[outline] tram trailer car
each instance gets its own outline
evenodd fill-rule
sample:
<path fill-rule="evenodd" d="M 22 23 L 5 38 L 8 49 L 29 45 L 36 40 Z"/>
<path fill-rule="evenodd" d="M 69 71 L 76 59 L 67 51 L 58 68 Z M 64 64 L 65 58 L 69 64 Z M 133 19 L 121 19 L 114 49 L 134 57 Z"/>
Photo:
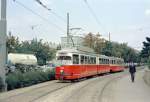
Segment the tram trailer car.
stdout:
<path fill-rule="evenodd" d="M 55 70 L 55 78 L 58 80 L 73 80 L 82 78 L 96 75 L 104 73 L 113 72 L 123 71 L 124 70 L 124 66 L 123 63 L 124 63 L 123 59 L 114 57 L 109 57 L 104 55 L 100 55 L 87 52 L 78 50 L 76 49 L 65 49 L 58 51 L 56 55 L 56 59 L 60 64 L 60 66 L 57 66 Z"/>

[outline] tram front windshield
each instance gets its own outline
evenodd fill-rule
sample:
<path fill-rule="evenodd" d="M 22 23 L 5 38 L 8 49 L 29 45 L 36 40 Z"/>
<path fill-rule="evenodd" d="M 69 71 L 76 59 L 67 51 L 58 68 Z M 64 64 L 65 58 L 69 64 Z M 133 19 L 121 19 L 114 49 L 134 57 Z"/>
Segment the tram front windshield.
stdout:
<path fill-rule="evenodd" d="M 59 56 L 58 55 L 57 60 L 61 65 L 64 65 L 71 64 L 72 60 L 71 62 L 71 56 Z"/>

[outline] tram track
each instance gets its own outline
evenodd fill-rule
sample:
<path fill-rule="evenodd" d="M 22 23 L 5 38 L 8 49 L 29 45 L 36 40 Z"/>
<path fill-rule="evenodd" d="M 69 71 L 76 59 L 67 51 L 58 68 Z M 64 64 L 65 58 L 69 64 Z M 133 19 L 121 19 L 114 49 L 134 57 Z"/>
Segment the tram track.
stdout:
<path fill-rule="evenodd" d="M 51 94 L 45 96 L 47 97 L 43 97 L 43 99 L 39 101 L 42 102 L 54 102 L 52 101 L 59 102 L 81 102 L 85 101 L 90 102 L 96 102 L 98 101 L 94 101 L 94 96 L 91 97 L 93 97 L 92 101 L 83 100 L 85 96 L 85 98 L 89 97 L 84 95 L 87 94 L 91 92 L 93 92 L 93 87 L 94 89 L 96 85 L 97 89 L 99 89 L 100 86 L 97 86 L 104 83 L 108 81 L 110 81 L 110 79 L 118 78 L 119 77 L 117 76 L 122 77 L 122 73 L 117 73 L 115 74 L 109 74 L 101 77 L 91 78 L 88 80 L 86 80 L 80 83 L 75 85 L 75 84 L 70 87 L 66 89 L 65 88 L 61 90 L 57 90 L 58 92 Z M 62 92 L 63 92 L 62 95 L 57 95 Z M 54 96 L 58 96 L 56 97 L 54 99 Z M 93 94 L 95 94 L 94 92 Z M 39 102 L 38 100 L 37 102 Z"/>
<path fill-rule="evenodd" d="M 72 83 L 68 84 L 70 85 L 66 85 L 58 88 L 45 93 L 34 99 L 28 102 L 33 102 L 41 98 L 42 97 L 43 97 L 54 92 L 64 88 L 66 87 L 70 87 L 68 86 L 72 85 Z"/>
<path fill-rule="evenodd" d="M 59 102 L 102 102 L 101 99 L 103 95 L 103 93 L 109 84 L 111 84 L 111 82 L 112 82 L 128 75 L 130 74 L 126 71 L 122 73 L 119 73 L 106 75 L 103 77 L 98 78 L 95 80 L 90 81 L 82 86 L 83 87 L 78 88 L 78 89 L 71 93 L 71 95 L 67 97 L 62 101 Z M 50 102 L 52 101 L 47 101 Z"/>
<path fill-rule="evenodd" d="M 50 83 L 50 84 L 35 88 L 32 89 L 24 92 L 23 93 L 19 93 L 8 97 L 2 98 L 1 97 L 0 102 L 21 102 L 16 100 L 17 99 L 23 99 L 20 101 L 25 102 L 33 102 L 46 95 L 54 92 L 63 88 L 68 87 L 74 83 L 65 83 L 61 84 L 63 83 L 53 82 L 55 83 Z M 29 95 L 33 95 L 32 97 Z"/>
<path fill-rule="evenodd" d="M 3 100 L 14 97 L 25 94 L 25 93 L 38 89 L 40 89 L 47 86 L 51 85 L 52 84 L 47 84 L 49 85 L 46 85 L 34 88 L 30 89 L 20 93 L 20 92 L 16 94 L 10 96 L 6 98 L 0 98 L 0 100 Z M 15 90 L 10 91 L 10 92 L 15 91 L 20 89 L 17 89 Z M 26 86 L 25 88 L 27 88 Z M 54 84 L 54 83 L 53 82 L 53 84 Z M 32 87 L 32 86 L 31 85 L 31 87 Z M 8 90 L 8 92 L 9 92 L 9 91 Z M 5 93 L 4 92 L 4 94 L 5 94 Z"/>

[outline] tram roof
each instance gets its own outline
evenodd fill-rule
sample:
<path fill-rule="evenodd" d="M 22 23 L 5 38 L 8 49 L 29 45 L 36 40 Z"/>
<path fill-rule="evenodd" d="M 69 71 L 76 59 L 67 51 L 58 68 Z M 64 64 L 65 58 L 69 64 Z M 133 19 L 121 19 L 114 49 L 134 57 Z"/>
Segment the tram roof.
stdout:
<path fill-rule="evenodd" d="M 122 58 L 114 57 L 109 57 L 110 60 L 124 60 Z"/>
<path fill-rule="evenodd" d="M 76 46 L 74 47 L 70 47 L 64 48 L 61 50 L 57 52 L 65 52 L 70 53 L 68 52 L 73 53 L 87 53 L 96 54 L 93 49 L 89 48 L 90 47 L 80 46 Z"/>
<path fill-rule="evenodd" d="M 86 51 L 86 48 L 82 48 L 82 49 L 74 47 L 75 48 L 65 48 L 58 51 L 57 53 L 73 53 L 87 55 L 96 56 L 101 58 L 113 60 L 124 60 L 122 58 L 114 57 L 108 57 L 110 56 L 96 54 L 93 50 L 88 50 L 88 47 Z"/>
<path fill-rule="evenodd" d="M 110 57 L 103 55 L 101 55 L 87 51 L 84 51 L 73 48 L 65 48 L 63 49 L 58 51 L 57 53 L 74 53 L 86 55 L 84 54 L 89 55 L 90 55 L 99 57 L 107 59 Z"/>

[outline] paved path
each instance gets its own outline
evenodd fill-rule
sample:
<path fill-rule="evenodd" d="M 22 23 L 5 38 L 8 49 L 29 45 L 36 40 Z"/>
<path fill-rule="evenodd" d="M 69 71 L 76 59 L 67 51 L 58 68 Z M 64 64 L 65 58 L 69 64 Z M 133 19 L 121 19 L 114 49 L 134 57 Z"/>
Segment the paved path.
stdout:
<path fill-rule="evenodd" d="M 141 72 L 136 73 L 136 78 L 134 83 L 133 84 L 130 80 L 129 81 L 130 77 L 129 75 L 121 78 L 114 81 L 106 87 L 105 91 L 103 93 L 103 97 L 102 102 L 150 102 L 150 87 L 146 84 L 145 83 L 143 79 L 143 77 L 144 71 L 139 71 Z"/>

